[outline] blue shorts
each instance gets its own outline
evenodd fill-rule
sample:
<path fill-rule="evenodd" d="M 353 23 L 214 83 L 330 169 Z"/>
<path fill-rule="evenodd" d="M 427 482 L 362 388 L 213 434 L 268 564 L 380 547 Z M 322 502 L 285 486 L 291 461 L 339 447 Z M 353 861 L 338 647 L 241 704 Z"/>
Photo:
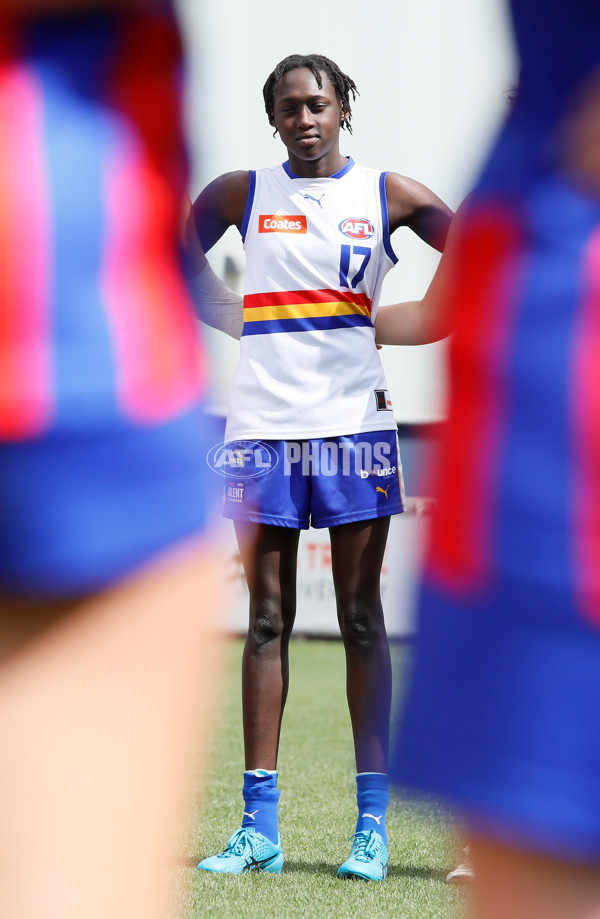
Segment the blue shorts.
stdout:
<path fill-rule="evenodd" d="M 474 831 L 490 835 L 508 844 L 534 848 L 552 855 L 600 864 L 600 628 L 586 621 L 572 591 L 536 582 L 505 578 L 470 597 L 457 595 L 453 603 L 447 591 L 428 581 L 422 590 L 417 658 L 390 772 L 398 782 L 446 797 L 460 811 L 461 819 Z"/>
<path fill-rule="evenodd" d="M 404 493 L 397 432 L 387 430 L 350 435 L 292 441 L 240 441 L 226 446 L 231 448 L 229 470 L 237 464 L 238 475 L 227 475 L 224 500 L 224 517 L 300 529 L 327 527 L 401 513 L 404 509 Z"/>
<path fill-rule="evenodd" d="M 214 441 L 214 432 L 209 434 L 209 423 L 200 410 L 192 410 L 165 424 L 144 428 L 114 421 L 102 429 L 83 431 L 54 431 L 31 441 L 0 444 L 0 593 L 43 598 L 63 598 L 86 594 L 106 587 L 173 544 L 204 531 L 208 521 L 212 483 L 204 459 L 208 445 Z"/>

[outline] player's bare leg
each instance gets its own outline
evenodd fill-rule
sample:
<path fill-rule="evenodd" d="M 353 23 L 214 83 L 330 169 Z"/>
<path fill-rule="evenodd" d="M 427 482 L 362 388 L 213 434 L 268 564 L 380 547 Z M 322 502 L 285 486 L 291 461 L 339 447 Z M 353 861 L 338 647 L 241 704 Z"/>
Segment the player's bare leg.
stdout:
<path fill-rule="evenodd" d="M 288 691 L 289 675 L 289 642 L 296 613 L 296 582 L 299 530 L 283 527 L 246 523 L 235 525 L 250 593 L 250 613 L 249 628 L 244 650 L 242 679 L 245 764 L 247 770 L 261 769 L 276 770 L 281 723 Z"/>
<path fill-rule="evenodd" d="M 366 880 L 383 880 L 387 872 L 387 834 L 385 826 L 385 816 L 388 798 L 387 787 L 387 771 L 391 698 L 391 664 L 380 594 L 380 575 L 389 527 L 389 516 L 376 519 L 352 523 L 330 528 L 333 573 L 339 622 L 346 655 L 347 695 L 353 732 L 357 774 L 358 821 L 351 854 L 338 871 L 339 877 L 359 877 Z"/>
<path fill-rule="evenodd" d="M 0 599 L 0 645 L 3 649 L 0 688 L 0 913 L 5 919 L 156 919 L 165 915 L 165 897 L 185 793 L 185 780 L 197 749 L 216 676 L 216 638 L 209 623 L 219 602 L 220 560 L 199 541 L 189 541 L 108 590 L 81 600 L 50 604 Z"/>
<path fill-rule="evenodd" d="M 288 655 L 289 641 L 295 617 L 297 557 L 299 530 L 260 524 L 236 522 L 236 532 L 250 592 L 250 616 L 242 667 L 243 717 L 246 768 L 243 787 L 244 807 L 241 827 L 231 835 L 223 852 L 203 859 L 198 866 L 200 870 L 218 873 L 239 874 L 251 869 L 279 874 L 283 861 L 278 820 L 277 758 L 282 717 L 288 692 L 289 670 Z"/>
<path fill-rule="evenodd" d="M 470 837 L 475 873 L 472 888 L 472 913 L 475 919 L 573 919 L 600 919 L 600 869 L 564 861 L 526 850 L 502 845 L 486 837 Z"/>
<path fill-rule="evenodd" d="M 331 528 L 332 569 L 335 587 L 339 622 L 346 653 L 347 693 L 354 738 L 357 772 L 387 772 L 391 691 L 391 664 L 380 594 L 380 575 L 389 527 L 389 516 L 376 519 L 347 524 Z"/>

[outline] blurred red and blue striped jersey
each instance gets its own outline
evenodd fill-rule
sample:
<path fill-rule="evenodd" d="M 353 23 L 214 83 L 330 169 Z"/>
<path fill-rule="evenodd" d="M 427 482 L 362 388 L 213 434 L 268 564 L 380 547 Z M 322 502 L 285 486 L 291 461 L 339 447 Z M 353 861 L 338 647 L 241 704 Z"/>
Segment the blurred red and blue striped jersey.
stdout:
<path fill-rule="evenodd" d="M 202 407 L 204 360 L 180 262 L 178 231 L 188 167 L 181 125 L 181 44 L 172 9 L 160 2 L 112 7 L 112 11 L 9 17 L 0 13 L 0 591 L 63 598 L 104 588 L 179 541 L 202 532 L 207 525 L 210 491 L 205 456 L 213 437 Z"/>
<path fill-rule="evenodd" d="M 431 575 L 463 589 L 476 588 L 493 572 L 576 591 L 578 604 L 600 625 L 600 271 L 600 194 L 591 193 L 573 162 L 577 113 L 594 84 L 600 100 L 600 11 L 586 2 L 552 5 L 515 2 L 513 11 L 523 57 L 522 78 L 514 109 L 478 185 L 465 209 L 463 233 L 449 296 L 457 311 L 457 329 L 451 349 L 452 385 L 448 441 L 440 451 L 444 509 L 434 525 L 431 561 Z"/>
<path fill-rule="evenodd" d="M 199 350 L 177 252 L 177 226 L 188 173 L 180 121 L 181 47 L 171 8 L 160 3 L 130 12 L 38 16 L 33 22 L 0 17 L 0 437 L 7 440 L 39 436 L 53 426 L 95 424 L 116 414 L 140 424 L 154 424 L 177 414 L 197 398 L 202 382 Z"/>
<path fill-rule="evenodd" d="M 512 0 L 513 17 L 523 71 L 515 105 L 471 198 L 466 202 L 447 296 L 456 313 L 456 330 L 450 352 L 451 384 L 448 429 L 440 447 L 436 491 L 440 498 L 432 529 L 427 568 L 421 590 L 417 656 L 394 765 L 400 781 L 450 798 L 472 830 L 513 845 L 598 864 L 600 856 L 600 350 L 600 6 L 590 0 Z"/>
<path fill-rule="evenodd" d="M 578 603 L 600 625 L 600 375 L 600 205 L 560 178 L 542 178 L 523 202 L 472 202 L 466 221 L 460 256 L 455 267 L 455 302 L 462 313 L 452 348 L 451 422 L 440 455 L 440 484 L 452 482 L 443 499 L 443 511 L 436 518 L 432 536 L 431 575 L 459 591 L 478 589 L 495 573 L 576 590 Z"/>

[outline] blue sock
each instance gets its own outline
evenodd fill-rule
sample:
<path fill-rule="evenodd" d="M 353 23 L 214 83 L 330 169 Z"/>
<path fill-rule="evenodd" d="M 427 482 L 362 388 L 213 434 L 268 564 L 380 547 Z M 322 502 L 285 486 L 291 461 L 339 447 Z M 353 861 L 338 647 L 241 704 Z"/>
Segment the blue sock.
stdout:
<path fill-rule="evenodd" d="M 244 813 L 241 827 L 247 828 L 252 827 L 277 845 L 278 839 L 278 804 L 280 793 L 277 787 L 278 773 L 260 769 L 244 772 L 243 796 L 244 800 Z"/>
<path fill-rule="evenodd" d="M 358 818 L 356 832 L 373 829 L 382 837 L 386 847 L 388 842 L 386 826 L 386 811 L 389 799 L 388 790 L 388 774 L 367 772 L 356 775 L 357 790 Z"/>

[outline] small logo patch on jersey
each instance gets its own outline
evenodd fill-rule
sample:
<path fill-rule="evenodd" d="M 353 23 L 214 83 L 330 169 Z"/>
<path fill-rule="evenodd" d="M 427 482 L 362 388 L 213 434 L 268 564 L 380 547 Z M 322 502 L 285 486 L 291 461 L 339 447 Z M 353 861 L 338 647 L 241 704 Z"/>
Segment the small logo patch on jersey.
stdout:
<path fill-rule="evenodd" d="M 286 233 L 307 234 L 307 219 L 305 215 L 259 215 L 259 233 Z"/>
<path fill-rule="evenodd" d="M 387 390 L 375 390 L 376 406 L 377 411 L 392 411 L 393 409 L 392 403 Z"/>
<path fill-rule="evenodd" d="M 346 218 L 340 222 L 338 226 L 339 230 L 346 236 L 352 239 L 363 240 L 373 237 L 375 231 L 372 222 L 366 218 Z"/>
<path fill-rule="evenodd" d="M 244 502 L 245 482 L 227 483 L 226 497 L 228 502 L 233 503 L 238 503 L 240 504 Z"/>
<path fill-rule="evenodd" d="M 358 473 L 363 481 L 369 478 L 380 477 L 388 477 L 395 474 L 397 470 L 395 466 L 383 466 L 383 467 L 367 469 L 361 468 Z M 375 491 L 382 491 L 382 489 L 378 486 Z M 387 498 L 387 494 L 385 491 L 384 493 Z"/>
<path fill-rule="evenodd" d="M 318 198 L 311 195 L 307 193 L 304 193 L 304 199 L 313 201 L 320 206 L 321 210 L 323 207 L 322 200 L 325 196 L 325 193 L 321 194 Z"/>

